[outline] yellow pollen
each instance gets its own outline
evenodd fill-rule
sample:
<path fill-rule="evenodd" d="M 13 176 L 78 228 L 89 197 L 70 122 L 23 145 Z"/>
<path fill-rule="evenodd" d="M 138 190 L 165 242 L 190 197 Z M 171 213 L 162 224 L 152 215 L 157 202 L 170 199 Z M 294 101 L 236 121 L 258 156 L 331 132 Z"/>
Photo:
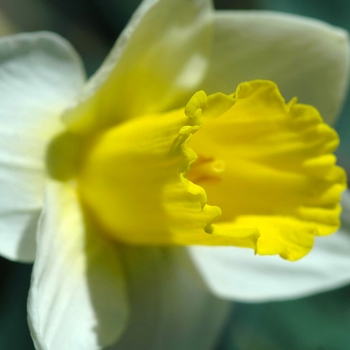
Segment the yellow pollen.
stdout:
<path fill-rule="evenodd" d="M 197 184 L 205 182 L 217 182 L 221 180 L 221 175 L 225 169 L 225 162 L 220 159 L 209 158 L 199 157 L 196 162 L 192 165 L 191 169 L 188 175 L 189 180 Z"/>

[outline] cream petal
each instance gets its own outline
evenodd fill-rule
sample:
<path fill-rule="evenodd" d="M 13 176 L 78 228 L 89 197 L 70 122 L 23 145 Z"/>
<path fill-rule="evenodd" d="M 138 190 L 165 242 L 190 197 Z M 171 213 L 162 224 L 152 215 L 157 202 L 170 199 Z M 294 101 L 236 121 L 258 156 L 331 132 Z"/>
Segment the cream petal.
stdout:
<path fill-rule="evenodd" d="M 63 39 L 54 34 L 43 32 L 38 33 L 22 34 L 5 37 L 0 39 L 0 202 L 0 254 L 10 259 L 25 261 L 33 261 L 35 252 L 35 231 L 42 204 L 44 180 L 44 164 L 43 159 L 46 145 L 49 139 L 60 127 L 58 118 L 63 109 L 70 103 L 82 86 L 84 78 L 81 62 L 73 48 Z"/>
<path fill-rule="evenodd" d="M 350 283 L 350 196 L 350 192 L 344 192 L 343 197 L 343 227 L 336 233 L 331 236 L 318 238 L 315 243 L 313 250 L 305 258 L 293 263 L 289 262 L 274 256 L 256 256 L 248 250 L 233 248 L 213 248 L 193 247 L 189 248 L 193 259 L 213 293 L 221 297 L 246 302 L 259 302 L 284 300 L 308 296 L 313 294 L 335 289 Z"/>
<path fill-rule="evenodd" d="M 257 11 L 242 11 L 230 12 L 216 12 L 215 21 L 215 37 L 211 63 L 206 80 L 201 87 L 208 93 L 220 91 L 227 93 L 232 93 L 240 82 L 256 79 L 268 79 L 277 83 L 284 97 L 288 100 L 297 95 L 300 102 L 313 105 L 318 108 L 326 122 L 330 123 L 334 121 L 343 101 L 349 78 L 349 43 L 347 33 L 343 30 L 329 25 L 320 21 L 287 14 Z"/>
<path fill-rule="evenodd" d="M 91 79 L 82 94 L 79 103 L 66 113 L 65 119 L 70 128 L 78 131 L 83 132 L 103 126 L 115 124 L 128 118 L 143 114 L 163 111 L 172 107 L 185 105 L 186 101 L 196 89 L 206 71 L 211 38 L 211 21 L 212 17 L 211 4 L 210 0 L 145 0 L 134 14 L 130 22 L 119 38 L 105 62 Z"/>
<path fill-rule="evenodd" d="M 108 350 L 127 350 L 131 349 L 154 350 L 191 350 L 195 349 L 208 350 L 213 349 L 221 333 L 230 310 L 230 302 L 218 299 L 211 294 L 202 281 L 184 249 L 180 248 L 171 248 L 167 249 L 157 248 L 123 247 L 121 251 L 126 268 L 129 285 L 130 307 L 130 323 L 123 336 L 117 344 Z"/>
<path fill-rule="evenodd" d="M 89 228 L 84 219 L 75 191 L 71 186 L 58 183 L 50 182 L 47 186 L 46 195 L 43 212 L 39 225 L 37 241 L 38 245 L 28 303 L 29 323 L 34 342 L 37 350 L 78 350 L 84 350 L 99 349 L 116 341 L 124 329 L 126 323 L 128 307 L 126 297 L 124 276 L 114 244 L 98 233 Z"/>

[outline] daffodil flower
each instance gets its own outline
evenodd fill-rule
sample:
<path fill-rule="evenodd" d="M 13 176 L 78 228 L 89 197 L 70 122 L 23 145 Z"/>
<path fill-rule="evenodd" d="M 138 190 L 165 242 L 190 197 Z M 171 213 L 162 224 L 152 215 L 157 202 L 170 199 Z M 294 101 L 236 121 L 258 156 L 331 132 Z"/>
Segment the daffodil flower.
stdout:
<path fill-rule="evenodd" d="M 35 260 L 28 305 L 29 323 L 36 349 L 98 349 L 118 342 L 115 349 L 211 349 L 227 314 L 227 302 L 211 296 L 183 246 L 232 246 L 250 248 L 251 254 L 278 255 L 289 260 L 298 260 L 311 250 L 315 236 L 331 234 L 339 227 L 340 196 L 345 187 L 345 172 L 336 165 L 332 153 L 338 144 L 338 136 L 320 117 L 318 109 L 328 123 L 334 119 L 343 98 L 347 82 L 348 44 L 344 32 L 321 23 L 296 17 L 266 13 L 215 13 L 207 0 L 144 0 L 99 71 L 86 83 L 80 59 L 66 41 L 51 33 L 22 34 L 0 39 L 0 79 L 1 101 L 0 176 L 1 254 L 10 259 L 30 262 Z M 200 253 L 195 256 L 196 263 L 202 259 Z M 204 277 L 206 268 L 198 264 Z"/>

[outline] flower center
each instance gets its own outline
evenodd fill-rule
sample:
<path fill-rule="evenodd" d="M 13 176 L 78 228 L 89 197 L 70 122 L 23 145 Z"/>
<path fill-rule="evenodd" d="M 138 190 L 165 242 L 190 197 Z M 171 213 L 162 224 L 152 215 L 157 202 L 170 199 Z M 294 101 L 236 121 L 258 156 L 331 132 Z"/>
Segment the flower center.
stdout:
<path fill-rule="evenodd" d="M 260 254 L 279 254 L 287 259 L 294 260 L 299 259 L 311 249 L 314 236 L 328 234 L 338 229 L 340 208 L 338 204 L 341 192 L 345 186 L 345 172 L 335 165 L 335 157 L 331 155 L 338 142 L 337 134 L 323 122 L 317 111 L 312 107 L 299 104 L 294 99 L 286 105 L 275 84 L 267 81 L 253 81 L 239 86 L 235 94 L 227 95 L 219 93 L 208 96 L 200 91 L 193 96 L 185 108 L 164 113 L 140 116 L 103 131 L 91 142 L 78 170 L 78 190 L 86 211 L 101 229 L 115 239 L 128 244 L 149 245 L 231 245 L 254 248 Z"/>
<path fill-rule="evenodd" d="M 224 161 L 220 159 L 218 159 L 211 157 L 198 156 L 198 159 L 191 165 L 191 169 L 188 175 L 188 179 L 196 184 L 211 183 L 215 183 L 221 181 L 221 176 L 225 169 L 226 165 Z"/>

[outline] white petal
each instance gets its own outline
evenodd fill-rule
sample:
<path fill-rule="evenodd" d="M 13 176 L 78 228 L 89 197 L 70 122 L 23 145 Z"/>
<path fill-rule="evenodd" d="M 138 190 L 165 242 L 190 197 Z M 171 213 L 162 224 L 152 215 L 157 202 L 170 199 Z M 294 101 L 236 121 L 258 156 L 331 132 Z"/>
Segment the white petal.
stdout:
<path fill-rule="evenodd" d="M 138 248 L 124 247 L 121 251 L 126 265 L 131 309 L 130 323 L 119 343 L 109 350 L 127 350 L 131 349 L 154 350 L 192 350 L 196 349 L 207 350 L 212 350 L 222 331 L 230 309 L 230 303 L 216 298 L 210 293 L 202 281 L 184 249 L 180 248 L 164 249 L 150 247 Z"/>
<path fill-rule="evenodd" d="M 215 294 L 221 297 L 246 302 L 259 302 L 281 300 L 303 297 L 337 288 L 350 283 L 350 193 L 346 191 L 343 195 L 343 214 L 342 218 L 343 228 L 331 236 L 316 238 L 313 250 L 304 258 L 296 262 L 292 263 L 275 256 L 254 256 L 253 252 L 246 250 L 234 248 L 210 248 L 194 247 L 190 248 L 191 255 L 209 286 Z"/>
<path fill-rule="evenodd" d="M 74 105 L 71 111 L 66 114 L 66 120 L 71 128 L 82 131 L 90 130 L 95 124 L 108 125 L 142 114 L 162 111 L 179 104 L 183 106 L 202 80 L 207 67 L 207 58 L 210 49 L 212 12 L 210 0 L 145 0 L 137 10 L 115 45 L 106 61 L 89 82 L 81 96 L 81 100 L 77 109 Z"/>
<path fill-rule="evenodd" d="M 84 76 L 80 60 L 70 45 L 63 39 L 53 34 L 42 32 L 43 33 L 21 34 L 0 38 L 0 194 L 0 254 L 10 259 L 26 261 L 33 261 L 35 252 L 35 232 L 43 198 L 44 174 L 44 164 L 43 160 L 47 141 L 59 128 L 59 115 L 77 94 L 84 81 Z"/>
<path fill-rule="evenodd" d="M 202 87 L 207 93 L 220 91 L 228 93 L 233 92 L 238 84 L 244 81 L 259 79 L 269 79 L 275 81 L 279 86 L 283 96 L 288 100 L 295 96 L 299 98 L 299 102 L 313 105 L 318 108 L 325 120 L 329 123 L 333 122 L 340 108 L 344 98 L 349 78 L 349 43 L 347 33 L 340 29 L 319 21 L 292 15 L 259 11 L 245 11 L 230 12 L 217 12 L 215 21 L 216 28 L 212 60 L 207 79 Z"/>
<path fill-rule="evenodd" d="M 35 261 L 28 303 L 29 322 L 33 339 L 37 350 L 86 350 L 99 349 L 116 341 L 124 329 L 127 316 L 127 305 L 124 279 L 115 245 L 96 232 L 85 228 L 86 224 L 74 190 L 70 186 L 57 183 L 48 183 L 43 212 L 39 226 L 37 254 Z"/>

